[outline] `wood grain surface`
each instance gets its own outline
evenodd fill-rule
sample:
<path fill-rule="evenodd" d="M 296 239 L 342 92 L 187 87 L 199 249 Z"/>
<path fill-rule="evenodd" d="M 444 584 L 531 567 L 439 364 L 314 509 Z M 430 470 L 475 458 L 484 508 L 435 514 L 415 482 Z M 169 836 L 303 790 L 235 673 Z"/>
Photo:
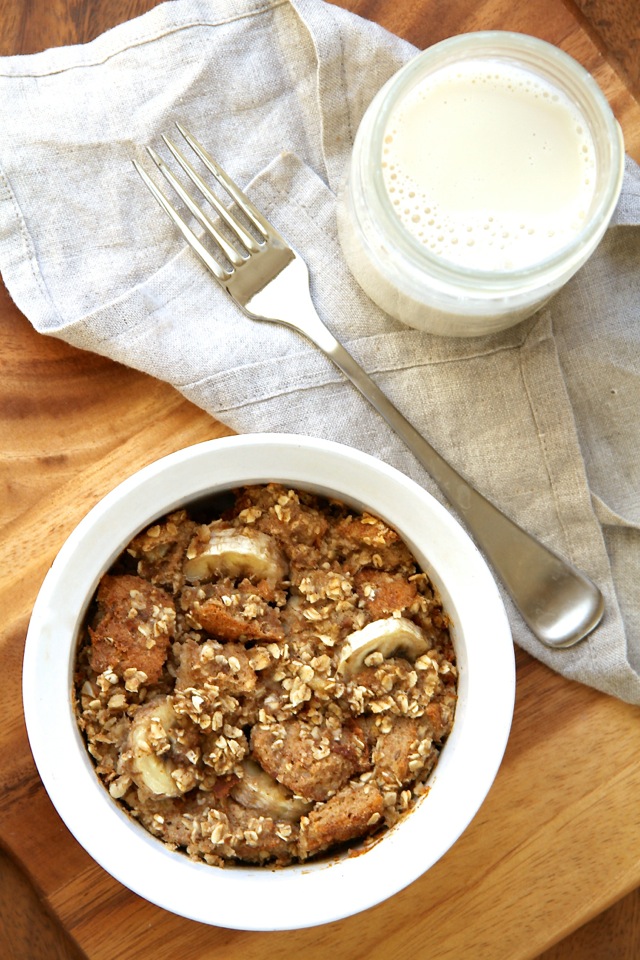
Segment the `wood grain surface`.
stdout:
<path fill-rule="evenodd" d="M 0 399 L 0 516 L 4 530 L 0 550 L 1 651 L 3 672 L 3 721 L 0 725 L 0 957 L 10 959 L 168 960 L 174 957 L 279 960 L 298 954 L 317 960 L 332 953 L 344 960 L 360 958 L 510 960 L 631 960 L 639 955 L 640 815 L 640 711 L 559 677 L 523 653 L 517 651 L 517 699 L 512 736 L 496 783 L 470 828 L 442 860 L 410 888 L 366 914 L 310 931 L 258 934 L 212 928 L 178 918 L 138 898 L 96 866 L 63 826 L 38 779 L 26 738 L 20 692 L 22 650 L 31 608 L 47 568 L 70 530 L 100 497 L 135 469 L 182 446 L 231 432 L 186 401 L 167 385 L 102 358 L 36 334 L 0 284 L 1 360 Z M 462 31 L 496 28 L 521 30 L 554 42 L 580 60 L 598 79 L 623 127 L 628 152 L 640 161 L 640 107 L 632 96 L 637 58 L 637 3 L 581 3 L 581 10 L 560 0 L 343 0 L 339 4 L 379 23 L 421 47 Z M 0 0 L 0 55 L 27 53 L 62 44 L 84 42 L 157 4 L 151 0 Z M 629 17 L 630 28 L 618 21 L 615 47 L 609 48 L 616 11 Z"/>
<path fill-rule="evenodd" d="M 640 4 L 635 0 L 572 0 L 581 22 L 600 50 L 619 73 L 636 99 L 640 99 Z"/>

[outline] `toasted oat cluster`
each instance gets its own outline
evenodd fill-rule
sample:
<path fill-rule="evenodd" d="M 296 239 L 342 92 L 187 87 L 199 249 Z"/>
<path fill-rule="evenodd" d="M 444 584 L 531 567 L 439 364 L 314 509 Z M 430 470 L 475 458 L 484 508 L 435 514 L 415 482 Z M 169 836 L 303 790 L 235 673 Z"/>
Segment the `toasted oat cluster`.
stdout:
<path fill-rule="evenodd" d="M 182 509 L 137 535 L 98 587 L 78 649 L 75 678 L 76 715 L 98 775 L 111 795 L 154 836 L 191 857 L 220 867 L 228 862 L 281 865 L 310 858 L 356 839 L 372 836 L 394 824 L 428 789 L 426 783 L 453 724 L 458 676 L 448 619 L 430 582 L 396 532 L 374 516 L 354 513 L 342 503 L 269 483 L 237 490 L 223 514 L 205 523 Z"/>

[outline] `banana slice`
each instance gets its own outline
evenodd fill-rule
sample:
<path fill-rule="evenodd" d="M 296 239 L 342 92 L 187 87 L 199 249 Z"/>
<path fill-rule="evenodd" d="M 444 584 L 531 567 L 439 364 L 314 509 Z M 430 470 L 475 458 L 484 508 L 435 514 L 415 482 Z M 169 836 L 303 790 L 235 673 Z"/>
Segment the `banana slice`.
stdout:
<path fill-rule="evenodd" d="M 392 617 L 373 621 L 360 630 L 354 632 L 346 638 L 342 653 L 342 658 L 338 666 L 338 672 L 347 680 L 364 666 L 364 661 L 371 653 L 380 652 L 384 658 L 400 656 L 411 661 L 415 660 L 429 649 L 429 644 L 422 630 L 414 623 L 406 618 L 396 618 Z"/>
<path fill-rule="evenodd" d="M 210 539 L 206 544 L 196 540 L 189 549 L 188 558 L 184 568 L 185 575 L 189 581 L 210 579 L 214 576 L 243 577 L 276 581 L 283 579 L 288 571 L 287 563 L 276 541 L 268 535 L 259 531 L 252 531 L 251 535 L 243 534 L 232 528 L 222 529 L 213 528 L 210 532 Z M 190 556 L 192 549 L 196 552 L 196 556 Z"/>
<path fill-rule="evenodd" d="M 171 757 L 172 733 L 178 723 L 178 717 L 168 697 L 141 707 L 135 715 L 129 734 L 127 746 L 131 756 L 129 773 L 138 786 L 143 786 L 156 795 L 170 797 L 178 797 L 193 786 L 193 777 L 181 775 L 185 773 Z M 178 777 L 171 775 L 178 772 Z"/>
<path fill-rule="evenodd" d="M 255 810 L 276 820 L 297 821 L 303 815 L 310 810 L 313 804 L 297 798 L 286 788 L 272 777 L 254 761 L 246 759 L 243 763 L 244 776 L 230 792 L 233 799 L 247 809 Z"/>

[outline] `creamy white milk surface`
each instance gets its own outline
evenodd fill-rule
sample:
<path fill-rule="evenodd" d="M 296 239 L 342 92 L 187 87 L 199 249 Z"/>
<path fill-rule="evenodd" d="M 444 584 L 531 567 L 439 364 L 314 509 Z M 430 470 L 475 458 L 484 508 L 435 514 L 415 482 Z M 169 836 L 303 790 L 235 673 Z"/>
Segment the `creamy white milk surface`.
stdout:
<path fill-rule="evenodd" d="M 385 131 L 382 159 L 384 184 L 401 223 L 429 252 L 455 264 L 482 271 L 512 271 L 536 264 L 564 246 L 583 229 L 596 186 L 595 145 L 579 111 L 564 93 L 518 64 L 478 57 L 444 66 L 421 80 L 394 108 Z"/>

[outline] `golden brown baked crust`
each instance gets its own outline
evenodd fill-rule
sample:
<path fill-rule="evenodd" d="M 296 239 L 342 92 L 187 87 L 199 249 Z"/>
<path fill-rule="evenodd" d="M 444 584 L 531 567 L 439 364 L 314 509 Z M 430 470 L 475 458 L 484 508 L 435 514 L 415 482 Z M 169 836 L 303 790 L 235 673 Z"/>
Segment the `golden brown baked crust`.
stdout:
<path fill-rule="evenodd" d="M 454 721 L 457 675 L 448 618 L 431 583 L 396 532 L 378 518 L 354 513 L 343 504 L 273 483 L 241 489 L 228 512 L 201 525 L 182 509 L 140 533 L 101 582 L 78 652 L 75 684 L 78 722 L 99 775 L 113 798 L 165 845 L 216 866 L 232 861 L 284 864 L 314 856 L 393 826 L 428 790 L 427 781 Z"/>

